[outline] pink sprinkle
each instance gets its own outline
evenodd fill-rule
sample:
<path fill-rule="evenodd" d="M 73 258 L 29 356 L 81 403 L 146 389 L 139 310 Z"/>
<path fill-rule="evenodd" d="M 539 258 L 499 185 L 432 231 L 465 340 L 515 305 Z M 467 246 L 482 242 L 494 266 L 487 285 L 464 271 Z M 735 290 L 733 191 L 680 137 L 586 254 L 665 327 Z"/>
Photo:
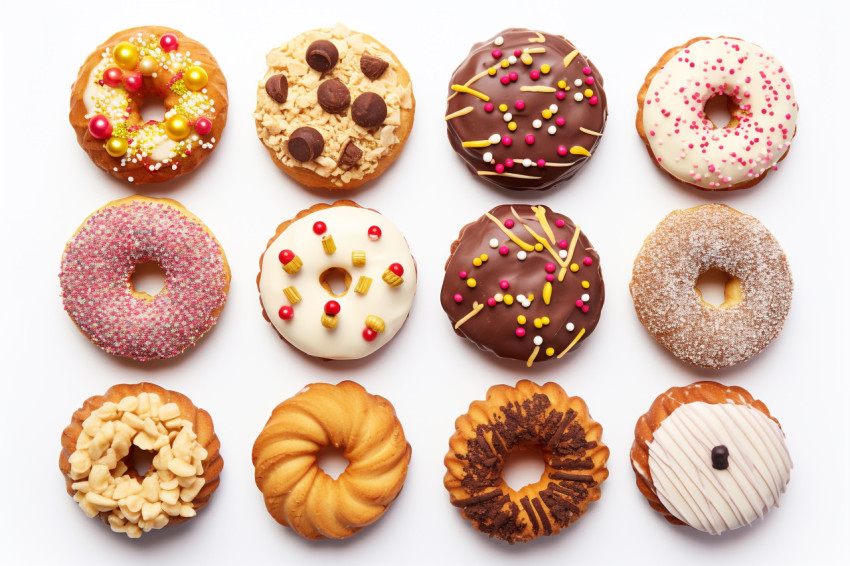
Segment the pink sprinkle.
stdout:
<path fill-rule="evenodd" d="M 555 225 L 558 227 L 563 227 L 565 224 L 564 220 L 560 219 L 559 219 L 555 221 Z"/>
<path fill-rule="evenodd" d="M 528 134 L 525 138 L 525 142 L 530 145 L 535 143 L 535 136 L 532 134 Z"/>
<path fill-rule="evenodd" d="M 510 84 L 510 79 L 508 75 L 506 75 L 501 77 L 500 82 L 504 85 L 506 85 Z"/>
<path fill-rule="evenodd" d="M 519 57 L 521 56 L 522 52 L 520 49 L 517 49 L 513 51 L 514 56 Z"/>
<path fill-rule="evenodd" d="M 484 105 L 484 108 L 487 113 L 494 111 L 494 106 L 492 103 L 488 102 Z"/>
<path fill-rule="evenodd" d="M 543 160 L 542 158 L 537 160 L 537 166 L 541 167 L 545 167 L 546 166 L 546 162 L 544 158 Z"/>
<path fill-rule="evenodd" d="M 584 304 L 582 300 L 581 299 L 577 299 L 579 300 L 576 300 L 575 304 L 577 308 L 581 308 Z"/>
<path fill-rule="evenodd" d="M 499 249 L 499 253 L 502 255 L 507 255 L 509 252 L 509 248 L 506 246 L 501 246 Z"/>
<path fill-rule="evenodd" d="M 596 105 L 598 102 L 598 97 L 595 95 L 593 95 L 588 101 L 589 104 L 592 105 Z"/>
<path fill-rule="evenodd" d="M 530 73 L 530 78 L 533 80 L 538 80 L 540 76 L 540 72 L 536 70 L 532 70 Z"/>
<path fill-rule="evenodd" d="M 584 265 L 589 266 L 593 264 L 593 260 L 590 256 L 586 257 L 583 260 Z"/>
<path fill-rule="evenodd" d="M 461 271 L 459 272 L 459 276 L 461 279 L 465 279 L 467 276 L 468 275 L 466 271 Z"/>
<path fill-rule="evenodd" d="M 510 146 L 512 143 L 512 139 L 508 136 L 503 136 L 502 139 L 502 144 L 506 146 Z"/>
<path fill-rule="evenodd" d="M 589 310 L 589 305 L 583 305 L 581 308 L 582 312 L 587 313 Z"/>
<path fill-rule="evenodd" d="M 559 100 L 564 100 L 566 97 L 566 93 L 563 91 L 557 91 L 556 94 L 556 98 Z"/>
<path fill-rule="evenodd" d="M 506 280 L 501 280 L 499 283 L 500 288 L 504 290 L 506 290 L 508 289 L 510 285 L 508 281 Z"/>
<path fill-rule="evenodd" d="M 545 270 L 550 273 L 554 272 L 556 268 L 555 264 L 550 262 L 547 262 L 545 266 Z"/>
<path fill-rule="evenodd" d="M 553 275 L 555 274 L 547 274 L 545 277 L 546 281 L 550 282 L 554 281 L 555 276 Z"/>
<path fill-rule="evenodd" d="M 513 159 L 509 158 L 506 158 L 504 163 L 505 167 L 509 168 L 513 167 L 514 163 Z"/>
<path fill-rule="evenodd" d="M 508 228 L 512 228 L 514 225 L 514 221 L 511 219 L 506 219 L 504 223 L 504 225 Z"/>
<path fill-rule="evenodd" d="M 586 75 L 590 75 L 592 71 L 591 71 L 590 67 L 586 66 L 584 68 L 583 66 L 582 72 Z"/>
<path fill-rule="evenodd" d="M 517 327 L 515 331 L 516 337 L 520 338 L 524 337 L 526 333 L 525 329 L 521 327 Z"/>
<path fill-rule="evenodd" d="M 556 124 L 559 126 L 564 126 L 565 124 L 565 118 L 561 116 L 560 116 L 556 118 Z"/>
<path fill-rule="evenodd" d="M 563 249 L 565 249 L 568 247 L 569 243 L 565 240 L 562 240 L 558 242 L 558 246 Z"/>
<path fill-rule="evenodd" d="M 588 85 L 592 85 L 596 82 L 595 81 L 593 77 L 588 77 L 585 79 L 585 83 Z"/>
<path fill-rule="evenodd" d="M 566 155 L 568 151 L 565 145 L 559 145 L 557 148 L 557 152 L 559 156 L 564 156 Z"/>
<path fill-rule="evenodd" d="M 501 57 L 502 55 L 502 51 L 498 49 L 494 49 L 492 52 L 492 56 L 497 59 Z"/>
<path fill-rule="evenodd" d="M 454 299 L 456 303 L 461 303 L 463 300 L 463 296 L 460 294 L 455 294 L 454 297 Z"/>
<path fill-rule="evenodd" d="M 518 73 L 514 72 L 510 72 L 508 76 L 509 76 L 511 82 L 514 82 L 518 80 Z"/>
<path fill-rule="evenodd" d="M 487 303 L 490 307 L 494 307 L 497 303 L 495 299 L 491 297 L 492 298 L 488 298 Z"/>
<path fill-rule="evenodd" d="M 495 171 L 500 174 L 503 173 L 504 173 L 505 167 L 504 165 L 500 163 L 495 165 Z"/>
<path fill-rule="evenodd" d="M 523 100 L 517 100 L 514 105 L 517 110 L 522 110 L 525 108 L 525 104 Z"/>

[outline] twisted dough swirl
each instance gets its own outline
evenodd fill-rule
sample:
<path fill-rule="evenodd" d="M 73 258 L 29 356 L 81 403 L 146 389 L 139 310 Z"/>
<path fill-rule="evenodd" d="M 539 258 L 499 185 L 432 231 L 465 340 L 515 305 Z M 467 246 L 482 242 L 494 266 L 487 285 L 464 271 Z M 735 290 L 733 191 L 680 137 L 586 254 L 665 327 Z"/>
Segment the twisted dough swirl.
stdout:
<path fill-rule="evenodd" d="M 263 495 L 267 509 L 275 520 L 308 539 L 347 538 L 378 519 L 397 496 L 403 486 L 411 453 L 393 406 L 384 398 L 370 394 L 357 383 L 345 381 L 335 386 L 321 383 L 309 385 L 296 395 L 277 406 L 254 444 L 252 458 L 255 468 L 255 481 Z M 349 465 L 335 481 L 318 466 L 317 455 L 326 446 L 342 448 Z"/>

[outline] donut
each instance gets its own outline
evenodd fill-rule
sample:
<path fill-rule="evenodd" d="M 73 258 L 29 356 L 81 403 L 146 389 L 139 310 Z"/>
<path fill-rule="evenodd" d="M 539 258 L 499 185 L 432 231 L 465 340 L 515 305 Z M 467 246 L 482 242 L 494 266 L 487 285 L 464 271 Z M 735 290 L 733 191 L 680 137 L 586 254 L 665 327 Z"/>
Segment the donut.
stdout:
<path fill-rule="evenodd" d="M 631 451 L 631 460 L 638 487 L 653 508 L 674 525 L 685 525 L 713 535 L 750 525 L 776 506 L 789 481 L 792 463 L 779 422 L 771 416 L 766 406 L 741 387 L 728 387 L 715 382 L 705 381 L 686 386 L 671 388 L 653 402 L 648 412 L 640 417 L 635 428 L 635 439 Z"/>
<path fill-rule="evenodd" d="M 141 361 L 174 357 L 196 343 L 216 322 L 225 304 L 230 281 L 230 271 L 223 249 L 203 222 L 175 200 L 133 196 L 111 202 L 92 213 L 69 240 L 62 256 L 60 279 L 64 308 L 83 334 L 106 353 Z M 131 279 L 137 264 L 155 261 L 165 272 L 165 286 L 155 297 L 135 289 Z"/>
<path fill-rule="evenodd" d="M 203 45 L 173 29 L 156 26 L 144 26 L 124 30 L 113 35 L 88 56 L 72 86 L 69 117 L 79 143 L 96 165 L 116 178 L 139 184 L 167 181 L 192 171 L 204 161 L 218 143 L 226 122 L 228 102 L 226 82 L 218 63 Z M 139 113 L 145 100 L 154 97 L 162 99 L 164 114 L 162 120 L 147 119 Z"/>
<path fill-rule="evenodd" d="M 739 39 L 726 37 L 711 38 L 699 37 L 667 51 L 649 73 L 638 95 L 637 129 L 656 165 L 676 180 L 704 190 L 727 190 L 748 188 L 756 184 L 786 156 L 795 133 L 798 108 L 790 78 L 782 65 L 775 57 L 758 46 Z M 713 97 L 724 97 L 732 120 L 727 124 L 714 124 L 706 111 L 706 105 Z"/>
<path fill-rule="evenodd" d="M 582 343 L 598 323 L 605 296 L 599 257 L 586 236 L 568 217 L 552 212 L 548 207 L 516 204 L 497 206 L 477 220 L 463 227 L 456 241 L 452 243 L 440 297 L 442 306 L 456 332 L 480 348 L 503 358 L 525 361 L 528 368 L 536 361 L 559 359 Z"/>
<path fill-rule="evenodd" d="M 252 454 L 256 484 L 263 495 L 267 510 L 276 521 L 308 539 L 345 539 L 381 518 L 402 489 L 412 451 L 392 404 L 382 397 L 370 394 L 360 385 L 351 381 L 344 381 L 336 385 L 317 383 L 310 385 L 277 406 L 254 444 Z M 331 447 L 342 448 L 349 465 L 335 480 L 318 467 L 317 457 L 322 448 Z"/>
<path fill-rule="evenodd" d="M 223 462 L 219 453 L 220 443 L 215 433 L 211 417 L 205 410 L 195 407 L 185 395 L 148 383 L 114 385 L 102 396 L 89 397 L 73 415 L 71 422 L 62 432 L 59 466 L 65 479 L 67 491 L 90 518 L 98 516 L 115 531 L 137 539 L 145 532 L 186 522 L 207 504 L 218 485 Z M 153 454 L 153 459 L 146 473 L 140 475 L 135 462 L 140 453 Z"/>
<path fill-rule="evenodd" d="M 369 355 L 389 342 L 406 321 L 415 295 L 417 279 L 416 265 L 404 237 L 398 228 L 374 210 L 363 208 L 351 201 L 338 201 L 332 205 L 317 204 L 278 226 L 260 260 L 260 272 L 257 279 L 264 319 L 268 320 L 284 340 L 308 355 L 325 359 L 357 359 Z"/>
<path fill-rule="evenodd" d="M 474 175 L 501 188 L 516 190 L 547 190 L 574 176 L 590 158 L 601 140 L 607 117 L 607 105 L 602 76 L 593 64 L 571 43 L 562 37 L 532 30 L 511 28 L 484 42 L 475 44 L 451 77 L 445 120 L 451 145 Z"/>
<path fill-rule="evenodd" d="M 456 419 L 456 430 L 449 442 L 450 448 L 445 458 L 447 472 L 443 480 L 452 502 L 477 530 L 510 543 L 527 542 L 541 536 L 557 534 L 584 514 L 589 504 L 600 497 L 600 485 L 608 476 L 606 465 L 610 450 L 601 442 L 602 427 L 591 418 L 585 403 L 580 397 L 569 397 L 559 385 L 550 382 L 542 386 L 522 379 L 515 386 L 495 385 L 488 390 L 485 401 L 472 401 L 468 413 Z M 535 447 L 541 448 L 545 469 L 539 481 L 514 491 L 503 479 L 505 463 L 513 453 Z"/>
<path fill-rule="evenodd" d="M 399 156 L 412 129 L 415 105 L 410 76 L 394 53 L 371 36 L 350 30 L 340 23 L 333 28 L 318 29 L 305 32 L 269 52 L 266 58 L 268 69 L 257 86 L 257 104 L 254 116 L 258 136 L 277 166 L 293 179 L 306 186 L 333 189 L 351 189 L 376 178 Z"/>
<path fill-rule="evenodd" d="M 646 239 L 635 260 L 630 288 L 638 318 L 654 339 L 681 360 L 697 366 L 722 369 L 745 361 L 765 348 L 780 332 L 791 305 L 793 282 L 787 258 L 774 236 L 755 218 L 720 204 L 705 205 L 671 212 Z M 726 274 L 725 301 L 718 307 L 704 301 L 697 286 L 698 277 L 710 270 L 718 270 Z"/>

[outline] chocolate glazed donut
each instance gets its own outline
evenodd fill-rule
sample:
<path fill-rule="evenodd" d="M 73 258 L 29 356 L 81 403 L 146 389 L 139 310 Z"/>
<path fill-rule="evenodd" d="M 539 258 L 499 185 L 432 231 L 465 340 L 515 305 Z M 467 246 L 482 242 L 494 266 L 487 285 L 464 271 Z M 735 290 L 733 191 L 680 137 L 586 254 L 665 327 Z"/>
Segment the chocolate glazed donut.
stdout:
<path fill-rule="evenodd" d="M 488 41 L 476 44 L 465 61 L 458 67 L 451 78 L 446 117 L 449 141 L 473 173 L 500 187 L 516 190 L 546 190 L 573 176 L 588 160 L 600 141 L 607 118 L 607 102 L 600 73 L 593 64 L 563 37 L 525 29 L 508 29 Z"/>

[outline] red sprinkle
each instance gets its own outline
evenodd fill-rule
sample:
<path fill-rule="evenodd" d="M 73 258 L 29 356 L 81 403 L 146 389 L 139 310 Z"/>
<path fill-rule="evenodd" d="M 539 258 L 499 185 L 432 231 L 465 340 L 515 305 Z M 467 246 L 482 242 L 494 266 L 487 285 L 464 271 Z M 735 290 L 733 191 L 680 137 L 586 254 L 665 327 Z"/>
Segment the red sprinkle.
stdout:
<path fill-rule="evenodd" d="M 390 265 L 388 269 L 396 275 L 400 276 L 403 275 L 404 271 L 403 266 L 398 263 L 394 263 Z"/>
<path fill-rule="evenodd" d="M 583 260 L 584 265 L 589 266 L 593 264 L 593 260 L 590 256 L 586 257 Z"/>
<path fill-rule="evenodd" d="M 374 341 L 377 336 L 377 332 L 368 327 L 364 329 L 362 334 L 364 339 L 365 340 L 369 342 Z"/>
<path fill-rule="evenodd" d="M 332 300 L 325 303 L 324 310 L 325 314 L 333 316 L 339 314 L 341 307 L 337 301 Z"/>
<path fill-rule="evenodd" d="M 294 259 L 295 255 L 292 251 L 288 249 L 283 249 L 279 254 L 279 259 L 282 264 L 285 265 L 289 263 Z"/>
<path fill-rule="evenodd" d="M 316 235 L 321 235 L 325 233 L 327 229 L 327 227 L 325 223 L 321 221 L 316 221 L 313 226 L 313 230 Z"/>
<path fill-rule="evenodd" d="M 517 327 L 515 331 L 516 337 L 520 338 L 524 337 L 526 333 L 525 329 L 521 327 Z"/>
<path fill-rule="evenodd" d="M 381 229 L 378 226 L 374 225 L 368 229 L 368 235 L 369 239 L 373 241 L 377 241 L 381 237 L 382 233 Z"/>
<path fill-rule="evenodd" d="M 280 318 L 284 320 L 291 320 L 294 314 L 294 309 L 290 306 L 285 305 L 280 308 L 278 313 Z"/>
<path fill-rule="evenodd" d="M 453 297 L 456 303 L 461 303 L 463 300 L 463 296 L 460 294 L 455 294 L 454 297 Z"/>

